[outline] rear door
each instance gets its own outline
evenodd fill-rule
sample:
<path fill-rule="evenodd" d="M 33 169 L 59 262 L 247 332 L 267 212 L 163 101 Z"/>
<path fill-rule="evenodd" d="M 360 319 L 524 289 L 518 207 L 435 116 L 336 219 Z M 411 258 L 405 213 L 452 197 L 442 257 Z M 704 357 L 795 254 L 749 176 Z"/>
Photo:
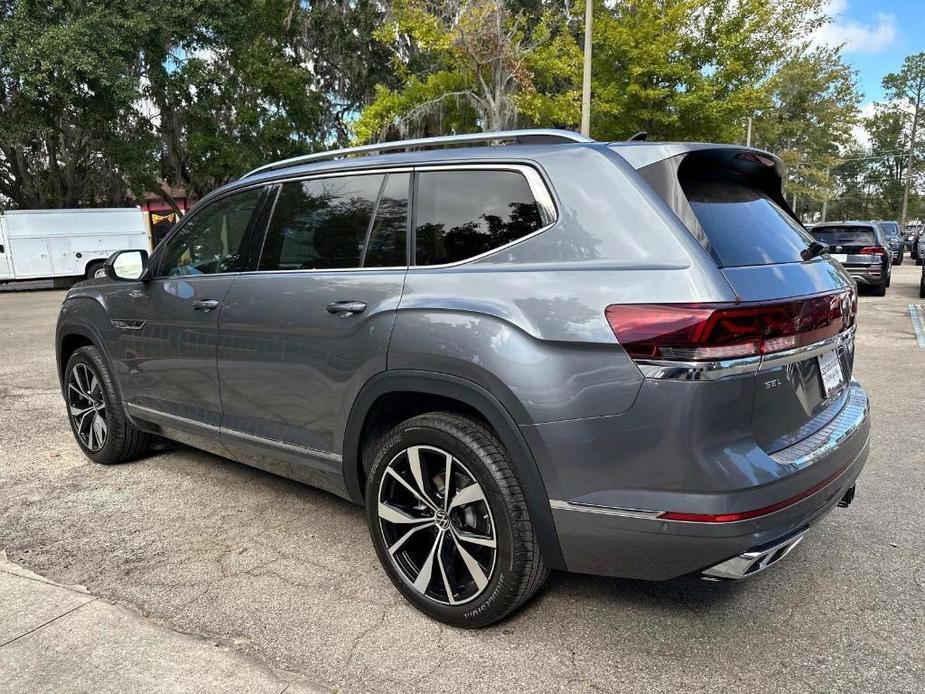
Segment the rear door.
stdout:
<path fill-rule="evenodd" d="M 754 439 L 768 452 L 774 452 L 810 435 L 830 421 L 841 407 L 853 369 L 853 329 L 855 298 L 854 284 L 839 264 L 824 256 L 813 256 L 809 248 L 812 238 L 793 216 L 781 194 L 780 170 L 772 159 L 748 151 L 724 150 L 699 150 L 653 164 L 641 171 L 711 256 L 743 304 L 776 304 L 781 322 L 812 327 L 812 332 L 827 336 L 809 349 L 791 350 L 763 358 L 754 386 L 753 417 Z"/>
<path fill-rule="evenodd" d="M 233 455 L 259 461 L 261 455 L 291 461 L 287 475 L 327 489 L 342 484 L 340 457 L 344 423 L 360 388 L 371 376 L 385 369 L 388 344 L 406 274 L 410 171 L 319 177 L 280 184 L 257 271 L 240 274 L 225 297 L 220 317 L 218 364 L 224 410 L 222 440 Z"/>

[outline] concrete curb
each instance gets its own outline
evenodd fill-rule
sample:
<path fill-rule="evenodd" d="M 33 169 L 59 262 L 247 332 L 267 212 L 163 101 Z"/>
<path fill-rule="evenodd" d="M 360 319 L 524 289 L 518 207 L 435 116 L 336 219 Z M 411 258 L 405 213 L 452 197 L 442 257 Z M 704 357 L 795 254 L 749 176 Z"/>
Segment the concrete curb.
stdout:
<path fill-rule="evenodd" d="M 94 693 L 110 692 L 183 693 L 251 692 L 258 694 L 304 694 L 328 690 L 283 676 L 264 665 L 207 640 L 176 632 L 119 606 L 92 595 L 82 586 L 57 584 L 12 562 L 0 550 L 0 691 L 10 694 L 41 692 Z"/>

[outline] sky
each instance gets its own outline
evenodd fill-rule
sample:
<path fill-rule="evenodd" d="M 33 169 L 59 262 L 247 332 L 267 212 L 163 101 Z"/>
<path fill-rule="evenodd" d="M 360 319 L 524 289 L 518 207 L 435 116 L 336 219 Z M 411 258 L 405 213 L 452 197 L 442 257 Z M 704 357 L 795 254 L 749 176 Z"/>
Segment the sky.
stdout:
<path fill-rule="evenodd" d="M 844 44 L 843 54 L 845 59 L 858 70 L 859 84 L 864 96 L 863 103 L 867 112 L 872 111 L 872 102 L 884 99 L 881 81 L 885 74 L 899 70 L 905 57 L 925 50 L 925 0 L 829 0 L 828 14 L 834 20 L 819 31 L 815 38 L 816 42 L 827 44 Z"/>

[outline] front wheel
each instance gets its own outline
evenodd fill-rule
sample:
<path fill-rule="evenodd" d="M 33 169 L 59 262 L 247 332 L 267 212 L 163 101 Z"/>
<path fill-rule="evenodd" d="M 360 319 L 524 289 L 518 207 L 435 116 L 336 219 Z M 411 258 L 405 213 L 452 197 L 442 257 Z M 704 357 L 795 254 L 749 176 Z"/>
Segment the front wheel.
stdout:
<path fill-rule="evenodd" d="M 93 461 L 102 464 L 113 464 L 127 461 L 139 457 L 150 445 L 150 436 L 136 428 L 128 421 L 109 368 L 96 347 L 86 346 L 75 351 L 68 361 L 65 370 L 65 398 L 73 434 L 84 454 Z"/>
<path fill-rule="evenodd" d="M 508 453 L 494 433 L 478 420 L 454 414 L 437 412 L 418 416 L 399 424 L 379 444 L 367 479 L 366 492 L 368 525 L 376 552 L 391 581 L 407 600 L 430 617 L 450 625 L 469 628 L 483 627 L 499 621 L 526 602 L 541 586 L 549 572 L 541 558 L 528 510 Z"/>

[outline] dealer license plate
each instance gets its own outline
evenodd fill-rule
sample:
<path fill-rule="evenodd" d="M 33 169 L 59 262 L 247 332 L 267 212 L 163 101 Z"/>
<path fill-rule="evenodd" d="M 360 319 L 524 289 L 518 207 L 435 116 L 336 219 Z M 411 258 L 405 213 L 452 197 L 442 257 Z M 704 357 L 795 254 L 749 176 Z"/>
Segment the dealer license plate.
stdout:
<path fill-rule="evenodd" d="M 826 397 L 829 397 L 841 389 L 845 382 L 842 366 L 836 350 L 832 350 L 817 357 Z"/>
<path fill-rule="evenodd" d="M 843 254 L 833 253 L 834 254 L 830 254 L 831 258 L 832 258 L 844 264 L 847 260 L 847 254 Z"/>

